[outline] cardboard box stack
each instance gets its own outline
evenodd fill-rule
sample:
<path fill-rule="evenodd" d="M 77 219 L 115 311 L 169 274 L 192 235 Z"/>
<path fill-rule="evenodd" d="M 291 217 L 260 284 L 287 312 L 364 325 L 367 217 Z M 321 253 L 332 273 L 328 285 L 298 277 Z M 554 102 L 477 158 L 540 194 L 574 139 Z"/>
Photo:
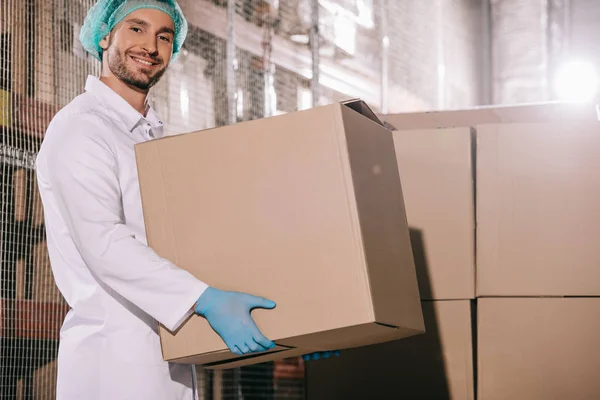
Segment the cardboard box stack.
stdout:
<path fill-rule="evenodd" d="M 394 131 L 394 141 L 404 196 L 425 320 L 426 333 L 407 340 L 370 346 L 344 351 L 342 357 L 307 364 L 307 399 L 390 398 L 412 398 L 409 393 L 418 393 L 418 398 L 474 399 L 473 327 L 472 323 L 473 303 L 475 296 L 475 227 L 473 171 L 473 129 L 467 126 L 444 129 L 435 129 L 422 123 L 420 113 L 398 116 L 407 121 L 394 121 L 394 116 L 384 116 L 385 121 L 401 129 Z"/>
<path fill-rule="evenodd" d="M 478 127 L 477 195 L 477 245 L 478 337 L 479 394 L 481 399 L 513 398 L 540 399 L 560 398 L 587 399 L 600 397 L 600 386 L 594 372 L 600 364 L 600 351 L 591 342 L 600 306 L 600 252 L 596 239 L 600 233 L 600 213 L 597 205 L 600 200 L 600 125 L 590 106 L 587 118 L 570 118 L 549 122 L 502 124 L 489 124 Z"/>
<path fill-rule="evenodd" d="M 307 365 L 308 397 L 312 399 L 393 398 L 505 399 L 587 399 L 600 397 L 600 385 L 595 377 L 600 361 L 600 353 L 593 344 L 600 298 L 599 262 L 600 248 L 596 243 L 600 230 L 600 123 L 593 104 L 544 104 L 461 111 L 438 112 L 381 116 L 394 131 L 409 224 L 421 290 L 427 331 L 425 335 L 394 344 L 372 346 L 345 352 L 341 358 Z M 475 271 L 476 283 L 474 295 L 469 298 L 465 285 L 459 291 L 457 283 L 468 281 L 468 271 Z M 468 131 L 473 132 L 473 142 L 465 140 L 461 151 L 454 146 Z M 473 212 L 476 216 L 476 235 L 468 237 L 465 228 L 473 223 Z M 476 270 L 465 266 L 469 256 L 476 255 Z M 456 311 L 461 301 L 468 303 L 460 316 Z M 474 177 L 468 186 L 466 176 Z M 468 204 L 471 213 L 463 211 Z"/>
<path fill-rule="evenodd" d="M 284 299 L 282 310 L 255 314 L 260 325 L 279 343 L 278 353 L 251 359 L 233 359 L 197 317 L 175 335 L 161 330 L 165 355 L 177 360 L 211 362 L 224 367 L 336 347 L 347 348 L 340 357 L 310 363 L 306 366 L 308 399 L 382 398 L 517 399 L 586 399 L 600 397 L 600 382 L 594 375 L 600 364 L 600 353 L 593 344 L 600 305 L 600 247 L 596 244 L 600 231 L 600 124 L 593 104 L 545 104 L 381 116 L 394 135 L 385 135 L 375 116 L 359 101 L 345 105 L 335 105 L 261 121 L 154 142 L 138 148 L 141 187 L 151 243 L 164 255 L 176 258 L 185 268 L 214 265 L 196 272 L 227 288 L 238 289 L 250 282 L 259 294 Z M 278 284 L 263 284 L 249 273 L 234 279 L 222 273 L 223 265 L 259 265 L 259 275 L 277 272 Z M 426 333 L 398 341 L 421 330 L 419 313 L 415 312 L 414 268 L 415 267 Z M 325 280 L 304 297 L 286 298 L 292 287 L 306 288 L 314 275 Z M 374 231 L 391 214 L 406 220 L 401 228 Z M 204 227 L 188 225 L 186 214 L 194 210 Z M 189 347 L 194 334 L 210 337 L 201 347 Z M 401 267 L 394 273 L 384 268 L 391 260 Z M 393 242 L 398 252 L 380 254 Z M 169 218 L 161 217 L 164 207 L 174 210 Z M 204 185 L 176 184 L 196 179 Z M 307 312 L 325 304 L 329 307 L 316 313 Z M 385 161 L 373 159 L 373 154 L 385 154 Z M 207 243 L 206 251 L 197 249 L 196 243 Z M 349 342 L 339 340 L 351 331 Z M 250 185 L 263 175 L 270 178 Z M 163 176 L 160 185 L 151 176 Z M 394 277 L 383 285 L 382 276 Z M 176 343 L 178 334 L 187 344 Z M 398 174 L 389 173 L 393 163 Z"/>
<path fill-rule="evenodd" d="M 415 398 L 430 399 L 474 399 L 474 384 L 472 318 L 473 307 L 470 300 L 439 300 L 422 302 L 426 334 L 398 341 L 346 350 L 339 357 L 310 362 L 305 365 L 306 375 L 306 398 L 312 400 L 365 399 L 411 399 Z"/>
<path fill-rule="evenodd" d="M 135 146 L 148 243 L 162 256 L 175 262 L 209 284 L 222 289 L 246 292 L 276 300 L 275 310 L 255 310 L 252 314 L 261 330 L 278 345 L 269 353 L 239 357 L 227 350 L 223 342 L 203 318 L 194 315 L 176 332 L 160 329 L 163 357 L 168 360 L 224 368 L 295 356 L 316 351 L 344 349 L 391 341 L 423 333 L 424 326 L 414 262 L 392 134 L 362 101 L 351 101 L 265 119 L 151 141 Z"/>

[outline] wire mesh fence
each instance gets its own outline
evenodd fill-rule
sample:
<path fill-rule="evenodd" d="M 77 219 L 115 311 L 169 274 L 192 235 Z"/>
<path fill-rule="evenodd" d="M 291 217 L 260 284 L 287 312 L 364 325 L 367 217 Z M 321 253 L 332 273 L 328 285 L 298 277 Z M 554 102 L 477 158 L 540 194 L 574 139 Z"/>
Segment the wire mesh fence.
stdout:
<path fill-rule="evenodd" d="M 356 97 L 366 100 L 377 112 L 392 112 L 475 105 L 476 99 L 476 39 L 468 34 L 478 11 L 473 1 L 464 0 L 465 7 L 455 10 L 455 0 L 179 0 L 190 26 L 182 54 L 152 91 L 149 100 L 163 120 L 168 134 L 183 133 L 286 113 Z M 99 75 L 100 63 L 85 53 L 77 37 L 92 0 L 2 0 L 0 7 L 0 215 L 1 288 L 0 395 L 2 399 L 55 399 L 56 361 L 60 326 L 68 307 L 55 286 L 45 244 L 44 219 L 34 173 L 34 161 L 47 126 L 54 114 L 83 91 L 87 75 Z M 201 399 L 304 399 L 304 365 L 299 358 L 220 372 L 197 369 Z"/>

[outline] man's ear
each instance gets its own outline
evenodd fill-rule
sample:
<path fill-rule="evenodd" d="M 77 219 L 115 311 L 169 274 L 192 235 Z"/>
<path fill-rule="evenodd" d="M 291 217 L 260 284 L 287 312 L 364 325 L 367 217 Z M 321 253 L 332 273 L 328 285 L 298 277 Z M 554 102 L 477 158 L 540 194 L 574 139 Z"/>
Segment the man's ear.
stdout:
<path fill-rule="evenodd" d="M 110 34 L 109 34 L 104 37 L 104 38 L 100 40 L 99 45 L 103 50 L 107 50 L 107 49 L 109 45 L 109 38 Z"/>

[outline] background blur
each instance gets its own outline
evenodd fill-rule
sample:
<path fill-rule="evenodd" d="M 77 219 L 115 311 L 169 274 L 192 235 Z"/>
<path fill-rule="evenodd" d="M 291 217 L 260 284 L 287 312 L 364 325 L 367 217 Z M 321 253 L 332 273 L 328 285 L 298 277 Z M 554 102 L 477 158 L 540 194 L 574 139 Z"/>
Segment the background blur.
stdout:
<path fill-rule="evenodd" d="M 561 100 L 587 100 L 597 95 L 600 66 L 600 0 L 179 0 L 191 28 L 182 54 L 152 93 L 152 104 L 163 118 L 168 134 L 181 133 L 271 116 L 359 96 L 379 113 L 389 113 Z M 87 74 L 99 75 L 100 63 L 85 53 L 78 40 L 79 29 L 92 0 L 0 0 L 0 247 L 1 266 L 0 399 L 54 399 L 58 332 L 67 307 L 55 286 L 46 251 L 42 209 L 33 172 L 33 162 L 47 126 L 54 113 L 82 92 Z M 296 359 L 216 373 L 199 369 L 201 399 L 303 399 L 305 385 L 303 360 Z"/>

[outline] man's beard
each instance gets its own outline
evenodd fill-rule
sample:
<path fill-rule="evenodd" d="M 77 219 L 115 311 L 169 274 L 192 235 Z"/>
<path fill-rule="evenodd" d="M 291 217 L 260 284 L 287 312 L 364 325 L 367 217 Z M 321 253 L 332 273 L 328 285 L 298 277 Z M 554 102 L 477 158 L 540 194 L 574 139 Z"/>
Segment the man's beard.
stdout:
<path fill-rule="evenodd" d="M 146 91 L 155 85 L 159 81 L 166 70 L 166 68 L 159 69 L 152 76 L 143 72 L 134 72 L 127 66 L 126 62 L 128 56 L 120 52 L 118 48 L 111 46 L 109 42 L 108 55 L 108 64 L 111 71 L 117 78 L 131 86 Z M 143 56 L 143 58 L 150 58 L 159 61 L 149 55 Z M 131 55 L 135 57 L 137 55 L 133 54 Z"/>

